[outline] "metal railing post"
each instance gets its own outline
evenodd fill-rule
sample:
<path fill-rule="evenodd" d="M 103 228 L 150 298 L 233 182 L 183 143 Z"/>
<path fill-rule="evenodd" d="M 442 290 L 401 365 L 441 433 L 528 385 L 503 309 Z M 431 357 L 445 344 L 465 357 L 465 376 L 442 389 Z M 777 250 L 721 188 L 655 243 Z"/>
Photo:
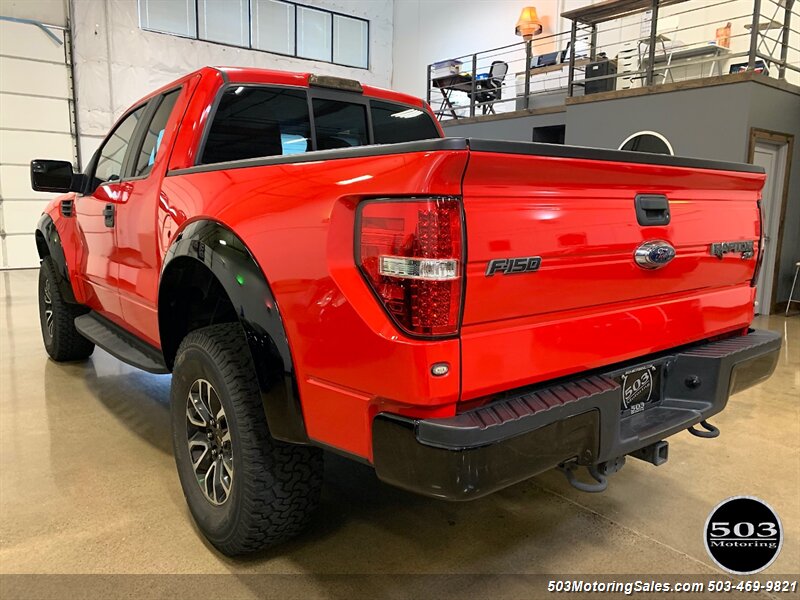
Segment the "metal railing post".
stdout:
<path fill-rule="evenodd" d="M 748 70 L 754 70 L 758 45 L 759 26 L 761 7 L 761 0 L 754 0 L 753 7 L 753 16 L 751 26 L 751 33 L 748 64 Z"/>
<path fill-rule="evenodd" d="M 528 110 L 530 106 L 529 102 L 530 90 L 530 72 L 532 57 L 532 41 L 528 39 L 525 43 L 525 52 L 526 56 L 525 63 L 524 97 L 524 108 Z"/>
<path fill-rule="evenodd" d="M 648 51 L 648 62 L 646 72 L 646 85 L 649 86 L 653 85 L 654 81 L 654 74 L 657 32 L 658 20 L 658 16 L 659 0 L 652 0 L 651 7 L 651 24 L 649 36 Z"/>
<path fill-rule="evenodd" d="M 597 25 L 593 23 L 591 28 L 590 47 L 590 59 L 593 63 L 596 59 L 597 47 Z"/>
<path fill-rule="evenodd" d="M 431 92 L 432 78 L 431 76 L 432 66 L 430 63 L 427 67 L 427 102 L 430 106 L 431 100 Z"/>
<path fill-rule="evenodd" d="M 475 116 L 476 101 L 477 81 L 477 54 L 472 54 L 472 69 L 471 73 L 472 77 L 471 82 L 470 105 L 470 118 Z"/>
<path fill-rule="evenodd" d="M 570 50 L 568 74 L 568 91 L 567 96 L 572 98 L 573 94 L 574 73 L 576 48 L 575 47 L 577 35 L 577 20 L 573 20 L 570 35 Z"/>
<path fill-rule="evenodd" d="M 781 64 L 779 70 L 779 79 L 784 79 L 785 77 L 786 65 L 788 57 L 788 53 L 790 37 L 790 30 L 792 10 L 795 0 L 785 0 L 785 11 L 782 36 L 781 53 Z"/>

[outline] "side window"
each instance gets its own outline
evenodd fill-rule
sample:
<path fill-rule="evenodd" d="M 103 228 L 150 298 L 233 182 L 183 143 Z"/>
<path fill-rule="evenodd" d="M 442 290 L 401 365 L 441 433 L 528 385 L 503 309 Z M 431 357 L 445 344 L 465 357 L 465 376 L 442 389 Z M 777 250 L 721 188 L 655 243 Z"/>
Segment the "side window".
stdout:
<path fill-rule="evenodd" d="M 137 160 L 133 176 L 140 177 L 148 175 L 153 165 L 162 140 L 167 122 L 181 90 L 180 89 L 167 93 L 162 99 L 145 133 L 142 145 Z"/>
<path fill-rule="evenodd" d="M 232 87 L 224 92 L 210 127 L 200 163 L 207 164 L 251 158 L 302 153 L 310 150 L 310 125 L 306 92 L 302 90 L 247 86 Z"/>
<path fill-rule="evenodd" d="M 430 116 L 422 110 L 392 103 L 370 100 L 374 140 L 376 144 L 384 144 L 406 142 L 436 138 L 441 137 Z"/>
<path fill-rule="evenodd" d="M 122 167 L 125 156 L 135 129 L 143 115 L 146 105 L 143 105 L 131 113 L 117 126 L 100 151 L 98 162 L 94 174 L 95 179 L 103 183 L 120 179 L 122 175 Z"/>
<path fill-rule="evenodd" d="M 323 150 L 352 147 L 368 144 L 366 109 L 365 105 L 325 99 L 313 99 L 313 107 L 318 150 Z"/>

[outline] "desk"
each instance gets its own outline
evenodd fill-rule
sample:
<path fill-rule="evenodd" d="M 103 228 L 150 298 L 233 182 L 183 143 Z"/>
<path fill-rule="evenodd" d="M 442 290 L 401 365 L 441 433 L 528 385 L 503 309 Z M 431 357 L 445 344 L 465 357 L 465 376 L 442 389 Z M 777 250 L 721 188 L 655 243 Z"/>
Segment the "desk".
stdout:
<path fill-rule="evenodd" d="M 675 65 L 672 61 L 690 61 L 695 58 L 707 56 L 712 56 L 716 59 L 711 62 L 711 66 L 708 73 L 708 77 L 713 76 L 716 70 L 721 76 L 722 70 L 719 66 L 720 62 L 725 59 L 725 55 L 729 53 L 729 49 L 715 44 L 707 44 L 700 46 L 696 46 L 685 48 L 679 48 L 669 52 L 656 54 L 654 58 L 654 64 L 667 63 L 667 68 L 665 73 L 669 72 L 670 67 L 683 66 L 687 65 Z M 645 56 L 642 61 L 641 68 L 646 68 L 649 57 Z"/>
<path fill-rule="evenodd" d="M 569 63 L 559 63 L 554 65 L 532 68 L 529 72 L 530 77 L 529 92 L 531 99 L 538 96 L 543 100 L 543 96 L 561 93 L 565 98 L 567 86 Z M 525 103 L 525 85 L 526 71 L 515 72 L 517 110 L 529 108 L 531 103 Z M 576 71 L 575 75 L 576 79 L 582 79 L 584 74 L 583 70 L 591 61 L 587 58 L 580 58 L 575 61 Z M 563 103 L 563 97 L 554 98 L 553 105 Z"/>
<path fill-rule="evenodd" d="M 451 94 L 456 91 L 471 94 L 473 77 L 468 74 L 453 74 L 433 79 L 431 82 L 433 86 L 439 89 L 443 99 L 436 113 L 437 118 L 441 118 L 447 109 L 454 118 L 459 118 L 451 101 Z"/>

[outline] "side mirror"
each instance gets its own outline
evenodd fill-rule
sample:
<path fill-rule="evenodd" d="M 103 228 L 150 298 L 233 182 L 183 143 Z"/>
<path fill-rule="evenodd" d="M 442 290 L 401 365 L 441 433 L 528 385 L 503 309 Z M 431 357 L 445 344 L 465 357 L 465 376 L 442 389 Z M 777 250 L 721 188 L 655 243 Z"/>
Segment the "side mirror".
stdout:
<path fill-rule="evenodd" d="M 73 173 L 73 167 L 71 163 L 66 161 L 37 159 L 32 161 L 30 166 L 31 186 L 36 191 L 63 193 L 74 191 L 81 191 L 84 175 Z"/>

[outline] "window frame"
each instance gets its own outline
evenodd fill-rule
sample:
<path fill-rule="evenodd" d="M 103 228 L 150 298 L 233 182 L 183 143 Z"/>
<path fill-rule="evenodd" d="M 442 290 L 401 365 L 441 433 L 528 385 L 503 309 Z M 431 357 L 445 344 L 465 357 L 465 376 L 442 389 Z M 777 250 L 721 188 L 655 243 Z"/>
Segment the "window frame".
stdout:
<path fill-rule="evenodd" d="M 298 159 L 297 157 L 319 152 L 331 152 L 331 150 L 318 150 L 315 118 L 313 108 L 313 99 L 320 99 L 331 100 L 363 105 L 366 112 L 368 143 L 362 146 L 355 146 L 351 148 L 391 144 L 376 144 L 374 140 L 374 132 L 371 105 L 372 100 L 379 102 L 386 103 L 421 111 L 433 122 L 435 130 L 440 133 L 434 118 L 424 105 L 420 106 L 398 101 L 359 95 L 349 92 L 331 89 L 282 84 L 235 82 L 226 82 L 219 87 L 212 103 L 210 112 L 200 137 L 192 166 L 187 168 L 202 167 L 212 167 L 219 164 L 238 161 L 227 161 L 219 163 L 203 163 L 202 159 L 209 134 L 219 106 L 225 93 L 232 88 L 245 87 L 290 89 L 304 91 L 306 95 L 311 133 L 311 147 L 305 153 L 296 155 L 276 155 L 260 157 L 262 159 L 282 159 L 285 163 L 300 162 L 312 159 Z M 443 136 L 429 139 L 443 139 Z"/>
<path fill-rule="evenodd" d="M 294 55 L 298 58 L 308 60 L 333 64 L 334 52 L 334 13 L 330 11 L 313 6 L 307 5 L 300 5 L 290 2 L 286 2 L 293 5 L 294 15 Z M 302 56 L 298 54 L 298 40 L 299 26 L 298 22 L 299 12 L 298 7 L 311 12 L 315 12 L 327 14 L 330 20 L 329 35 L 330 33 L 330 45 L 328 49 L 329 60 L 318 58 L 313 58 Z M 283 0 L 276 0 L 282 2 Z"/>
<path fill-rule="evenodd" d="M 370 21 L 367 19 L 346 15 L 333 11 L 326 11 L 331 13 L 331 63 L 352 68 L 357 68 L 369 70 L 371 61 L 370 48 L 371 37 L 370 34 Z M 335 36 L 336 16 L 347 18 L 354 20 L 365 22 L 367 26 L 366 45 L 366 67 L 362 67 L 346 63 L 340 63 L 335 61 L 334 58 L 336 54 Z"/>
<path fill-rule="evenodd" d="M 135 131 L 131 142 L 131 146 L 135 145 L 135 156 L 138 158 L 144 143 L 147 131 L 164 99 L 168 94 L 178 91 L 178 96 L 167 120 L 167 126 L 173 117 L 177 106 L 185 87 L 185 84 L 180 84 L 156 95 L 147 100 L 148 105 L 142 119 L 143 124 L 140 130 Z M 135 181 L 147 179 L 153 172 L 152 167 L 145 175 L 134 176 L 136 165 L 132 154 L 131 157 L 126 157 L 126 162 L 131 163 L 124 166 L 127 168 L 125 181 Z"/>
<path fill-rule="evenodd" d="M 300 3 L 289 0 L 273 0 L 280 3 L 290 5 L 294 13 L 293 54 L 288 54 L 253 47 L 253 0 L 248 0 L 248 27 L 247 46 L 242 46 L 221 42 L 206 40 L 200 36 L 199 17 L 199 0 L 192 0 L 195 7 L 195 36 L 185 35 L 143 26 L 141 17 L 143 0 L 137 0 L 139 30 L 165 35 L 170 35 L 184 39 L 192 39 L 208 43 L 227 47 L 248 49 L 257 52 L 315 62 L 322 62 L 355 69 L 370 70 L 372 57 L 371 52 L 371 21 L 368 19 L 325 8 Z M 297 55 L 298 13 L 298 7 L 311 9 L 329 14 L 331 23 L 330 28 L 331 41 L 330 48 L 331 61 L 304 57 Z M 367 27 L 366 44 L 366 66 L 359 66 L 335 61 L 335 16 L 365 22 Z"/>
<path fill-rule="evenodd" d="M 136 141 L 141 130 L 142 124 L 147 117 L 152 99 L 151 97 L 143 102 L 127 110 L 117 121 L 98 147 L 86 169 L 87 181 L 87 190 L 84 195 L 90 194 L 101 185 L 120 183 L 129 180 L 128 176 L 130 169 L 131 148 Z M 132 134 L 127 146 L 121 165 L 120 174 L 120 178 L 115 180 L 103 181 L 96 183 L 95 175 L 102 152 L 105 147 L 117 131 L 131 115 L 144 107 L 144 111 Z"/>
<path fill-rule="evenodd" d="M 152 168 L 147 174 L 140 176 L 133 176 L 132 173 L 135 168 L 133 148 L 136 148 L 136 157 L 141 150 L 146 131 L 153 119 L 158 108 L 166 95 L 175 91 L 179 91 L 179 95 L 176 106 L 185 87 L 185 83 L 180 84 L 148 98 L 126 111 L 117 121 L 98 147 L 87 166 L 85 170 L 87 185 L 83 195 L 91 195 L 98 186 L 107 184 L 143 180 L 148 178 L 152 173 Z M 121 166 L 120 179 L 96 183 L 95 175 L 101 153 L 105 146 L 128 117 L 141 108 L 145 108 L 142 117 L 134 130 L 127 147 Z M 175 107 L 169 117 L 173 118 Z"/>

